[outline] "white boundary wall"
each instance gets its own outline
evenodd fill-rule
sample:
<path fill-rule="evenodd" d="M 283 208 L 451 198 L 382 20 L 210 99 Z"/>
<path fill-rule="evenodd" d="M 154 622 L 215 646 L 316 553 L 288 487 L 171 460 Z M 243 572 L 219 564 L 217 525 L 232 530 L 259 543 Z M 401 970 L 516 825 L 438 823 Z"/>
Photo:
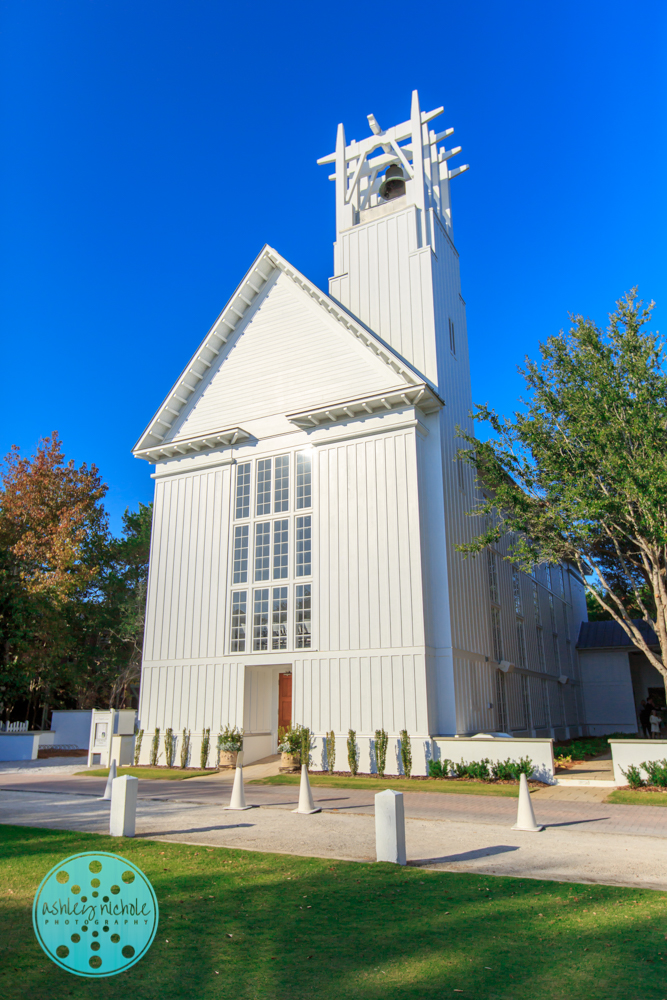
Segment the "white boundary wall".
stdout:
<path fill-rule="evenodd" d="M 8 734 L 0 733 L 0 762 L 12 761 L 33 760 L 37 759 L 41 732 L 32 732 L 14 733 Z"/>
<path fill-rule="evenodd" d="M 619 786 L 628 786 L 628 779 L 623 773 L 629 766 L 634 765 L 639 768 L 642 762 L 667 759 L 667 740 L 629 739 L 609 740 L 613 762 L 615 783 Z M 647 777 L 646 772 L 640 768 L 644 781 Z"/>
<path fill-rule="evenodd" d="M 515 738 L 429 737 L 411 736 L 413 775 L 420 776 L 428 774 L 428 760 L 449 759 L 457 763 L 466 762 L 477 762 L 488 757 L 492 762 L 508 760 L 516 761 L 527 756 L 533 761 L 534 767 L 532 777 L 548 784 L 555 784 L 555 764 L 553 752 L 553 738 Z M 373 736 L 358 734 L 356 738 L 359 749 L 359 773 L 376 773 L 376 768 Z M 403 774 L 400 758 L 400 741 L 397 736 L 389 735 L 385 772 L 388 777 Z M 326 770 L 325 736 L 317 735 L 314 740 L 315 745 L 311 752 L 311 771 Z M 335 771 L 349 771 L 346 736 L 336 736 Z"/>
<path fill-rule="evenodd" d="M 518 762 L 520 758 L 530 757 L 534 765 L 532 778 L 550 784 L 555 784 L 555 764 L 553 752 L 553 738 L 532 738 L 492 737 L 484 738 L 462 737 L 436 737 L 433 741 L 435 750 L 434 759 L 449 759 L 456 763 L 467 762 L 477 762 L 488 757 L 492 762 L 503 761 L 508 759 Z"/>

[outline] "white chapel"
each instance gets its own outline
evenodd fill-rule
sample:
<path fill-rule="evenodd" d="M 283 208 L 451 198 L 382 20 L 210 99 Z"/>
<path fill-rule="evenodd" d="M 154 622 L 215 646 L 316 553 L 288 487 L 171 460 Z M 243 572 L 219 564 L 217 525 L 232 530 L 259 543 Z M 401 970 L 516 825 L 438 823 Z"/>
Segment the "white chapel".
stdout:
<path fill-rule="evenodd" d="M 345 741 L 349 728 L 357 731 L 362 771 L 371 769 L 370 740 L 383 727 L 394 741 L 405 728 L 411 736 L 415 773 L 424 773 L 434 736 L 496 731 L 525 736 L 578 736 L 585 718 L 575 643 L 586 609 L 582 583 L 568 566 L 537 567 L 531 576 L 519 571 L 493 549 L 465 560 L 455 547 L 482 529 L 477 518 L 465 515 L 476 503 L 472 469 L 457 461 L 457 425 L 470 428 L 471 394 L 465 308 L 452 222 L 450 182 L 468 168 L 450 166 L 459 149 L 445 146 L 453 129 L 435 130 L 443 108 L 423 112 L 414 91 L 408 119 L 386 130 L 369 114 L 369 136 L 349 144 L 339 124 L 334 152 L 320 159 L 335 183 L 336 221 L 333 274 L 327 295 L 268 245 L 258 255 L 136 445 L 134 455 L 155 465 L 155 499 L 140 707 L 145 761 L 155 727 L 191 730 L 194 755 L 204 728 L 243 727 L 246 764 L 276 752 L 278 727 L 294 721 L 309 726 L 319 741 L 332 729 L 340 739 L 336 763 L 346 767 Z M 313 766 L 324 765 L 316 748 Z"/>

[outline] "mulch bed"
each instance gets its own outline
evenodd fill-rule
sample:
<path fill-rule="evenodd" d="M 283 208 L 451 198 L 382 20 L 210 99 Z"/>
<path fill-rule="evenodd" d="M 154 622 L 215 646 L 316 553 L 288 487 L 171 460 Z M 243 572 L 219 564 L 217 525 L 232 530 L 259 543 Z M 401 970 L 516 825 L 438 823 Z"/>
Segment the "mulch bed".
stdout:
<path fill-rule="evenodd" d="M 385 774 L 383 779 L 376 773 L 357 772 L 356 778 L 370 778 L 378 780 L 405 781 L 441 782 L 454 783 L 479 783 L 493 785 L 511 785 L 515 786 L 519 784 L 518 780 L 493 779 L 485 780 L 468 776 L 440 778 L 423 775 L 412 775 L 409 779 L 402 775 Z M 332 776 L 348 778 L 352 778 L 351 772 L 334 771 Z M 534 779 L 528 779 L 528 785 L 536 787 L 543 787 L 544 783 Z M 308 772 L 313 776 L 325 776 L 331 773 L 327 771 L 312 771 Z"/>

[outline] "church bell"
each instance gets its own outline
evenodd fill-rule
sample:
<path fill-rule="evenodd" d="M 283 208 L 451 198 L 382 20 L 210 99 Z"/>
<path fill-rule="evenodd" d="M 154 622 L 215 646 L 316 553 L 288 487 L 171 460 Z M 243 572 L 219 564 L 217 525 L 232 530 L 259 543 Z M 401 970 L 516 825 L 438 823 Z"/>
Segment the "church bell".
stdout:
<path fill-rule="evenodd" d="M 387 201 L 401 196 L 406 193 L 406 183 L 402 168 L 394 163 L 386 171 L 382 182 L 379 189 L 379 193 L 382 198 Z"/>

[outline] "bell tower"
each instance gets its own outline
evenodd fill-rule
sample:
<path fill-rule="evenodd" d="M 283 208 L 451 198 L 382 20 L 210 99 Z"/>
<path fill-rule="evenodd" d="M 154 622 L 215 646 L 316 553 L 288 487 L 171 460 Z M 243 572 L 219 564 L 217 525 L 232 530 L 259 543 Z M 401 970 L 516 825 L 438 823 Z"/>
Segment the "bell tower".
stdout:
<path fill-rule="evenodd" d="M 459 287 L 458 256 L 454 247 L 449 182 L 468 169 L 468 164 L 450 170 L 449 160 L 461 151 L 461 147 L 446 149 L 443 143 L 454 131 L 451 127 L 437 133 L 430 125 L 445 108 L 421 112 L 418 93 L 413 91 L 410 119 L 383 131 L 373 114 L 368 115 L 371 136 L 347 143 L 343 124 L 338 126 L 335 152 L 318 160 L 318 164 L 334 164 L 336 211 L 336 241 L 334 247 L 334 275 L 330 280 L 330 295 L 352 312 L 434 384 L 443 389 L 445 355 L 463 348 L 464 321 Z"/>

